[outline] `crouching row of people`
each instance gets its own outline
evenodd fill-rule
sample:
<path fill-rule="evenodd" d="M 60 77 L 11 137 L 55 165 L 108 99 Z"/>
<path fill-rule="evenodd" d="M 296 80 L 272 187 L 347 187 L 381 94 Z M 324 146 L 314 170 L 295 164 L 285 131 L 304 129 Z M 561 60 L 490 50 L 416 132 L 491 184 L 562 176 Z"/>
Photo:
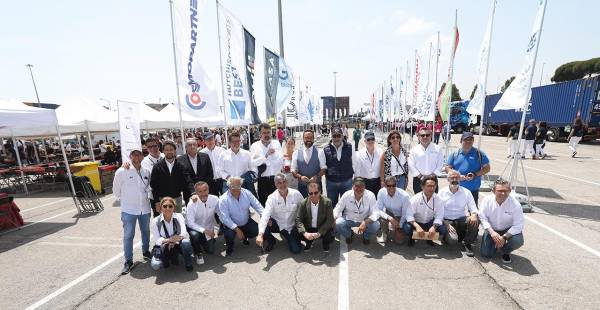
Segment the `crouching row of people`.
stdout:
<path fill-rule="evenodd" d="M 320 184 L 314 182 L 308 184 L 308 197 L 304 198 L 297 190 L 289 188 L 285 175 L 279 173 L 274 179 L 276 189 L 268 198 L 264 207 L 250 192 L 242 188 L 242 179 L 232 177 L 229 181 L 229 190 L 219 198 L 209 195 L 208 185 L 202 181 L 196 184 L 195 193 L 188 205 L 185 219 L 181 214 L 173 213 L 174 201 L 167 197 L 161 201 L 161 215 L 155 218 L 151 224 L 156 241 L 152 261 L 152 268 L 158 269 L 175 262 L 179 253 L 183 254 L 187 270 L 193 270 L 192 261 L 195 255 L 197 264 L 204 264 L 204 254 L 214 253 L 216 221 L 216 214 L 222 223 L 227 256 L 232 255 L 236 240 L 248 246 L 253 237 L 257 245 L 269 253 L 275 246 L 277 241 L 273 234 L 278 233 L 287 243 L 288 250 L 295 254 L 311 249 L 314 241 L 321 239 L 323 251 L 328 251 L 336 233 L 345 238 L 346 244 L 351 244 L 356 235 L 362 235 L 363 244 L 368 244 L 374 239 L 381 227 L 382 234 L 380 242 L 393 241 L 413 246 L 417 240 L 425 240 L 432 245 L 436 239 L 448 244 L 458 244 L 467 256 L 473 256 L 472 244 L 476 241 L 480 224 L 484 229 L 480 251 L 481 256 L 491 258 L 499 252 L 504 263 L 510 263 L 510 253 L 523 245 L 523 217 L 521 205 L 510 195 L 511 187 L 507 181 L 499 180 L 494 184 L 493 195 L 484 198 L 479 209 L 470 191 L 458 185 L 462 175 L 453 169 L 448 176 L 449 186 L 436 193 L 438 182 L 436 176 L 424 176 L 421 180 L 422 191 L 410 197 L 408 193 L 396 186 L 396 181 L 392 175 L 385 179 L 385 186 L 376 195 L 365 189 L 365 179 L 358 177 L 353 179 L 352 189 L 343 194 L 335 208 L 331 207 L 331 201 L 321 194 Z M 254 209 L 260 217 L 258 223 L 251 218 L 250 209 Z"/>

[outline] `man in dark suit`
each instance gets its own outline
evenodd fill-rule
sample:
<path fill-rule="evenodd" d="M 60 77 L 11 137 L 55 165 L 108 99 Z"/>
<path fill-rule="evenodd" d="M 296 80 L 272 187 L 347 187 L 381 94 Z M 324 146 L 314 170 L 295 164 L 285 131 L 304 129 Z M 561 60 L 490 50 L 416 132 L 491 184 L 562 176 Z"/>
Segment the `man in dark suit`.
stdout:
<path fill-rule="evenodd" d="M 184 172 L 182 166 L 178 164 L 178 160 L 176 158 L 176 144 L 172 141 L 165 141 L 163 144 L 163 149 L 165 157 L 160 159 L 153 167 L 150 181 L 153 197 L 156 202 L 153 212 L 155 212 L 156 217 L 159 213 L 160 208 L 158 205 L 161 199 L 168 196 L 176 200 L 176 212 L 181 213 L 183 203 L 182 202 L 181 194 L 182 192 L 185 198 L 190 196 L 188 185 L 185 179 Z"/>
<path fill-rule="evenodd" d="M 330 245 L 334 240 L 333 228 L 335 223 L 333 214 L 333 210 L 331 200 L 321 195 L 319 188 L 319 184 L 315 182 L 310 182 L 307 187 L 309 196 L 299 203 L 296 215 L 296 227 L 292 233 L 297 234 L 297 238 L 305 241 L 306 245 L 304 249 L 306 251 L 311 249 L 313 241 L 320 238 L 322 239 L 323 251 L 328 252 Z"/>
<path fill-rule="evenodd" d="M 195 192 L 194 188 L 194 184 L 199 181 L 203 181 L 209 184 L 213 183 L 213 170 L 210 158 L 207 154 L 198 152 L 198 144 L 195 138 L 188 138 L 185 143 L 186 154 L 180 155 L 177 159 L 178 165 L 181 165 L 187 184 L 188 189 L 187 193 L 184 197 L 186 204 L 189 200 L 190 194 Z"/>

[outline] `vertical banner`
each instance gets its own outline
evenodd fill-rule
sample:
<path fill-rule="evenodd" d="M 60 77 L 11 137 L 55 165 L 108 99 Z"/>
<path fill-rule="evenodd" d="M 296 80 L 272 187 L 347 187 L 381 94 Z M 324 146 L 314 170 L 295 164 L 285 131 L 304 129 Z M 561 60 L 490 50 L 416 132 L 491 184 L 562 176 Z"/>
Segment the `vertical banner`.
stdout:
<path fill-rule="evenodd" d="M 298 116 L 298 120 L 301 126 L 308 123 L 308 89 L 309 87 L 306 82 L 299 77 L 298 90 L 298 102 L 297 106 Z"/>
<path fill-rule="evenodd" d="M 277 102 L 277 114 L 280 114 L 287 110 L 289 104 L 289 100 L 292 96 L 294 92 L 294 86 L 296 82 L 294 79 L 295 78 L 291 68 L 289 68 L 283 58 L 279 57 L 279 62 L 278 66 L 279 70 L 278 82 L 276 102 Z"/>
<path fill-rule="evenodd" d="M 413 101 L 412 108 L 414 109 L 417 105 L 419 103 L 418 96 L 419 98 L 420 82 L 420 63 L 417 51 L 415 51 L 415 69 L 414 84 Z"/>
<path fill-rule="evenodd" d="M 199 119 L 217 117 L 222 116 L 220 100 L 214 83 L 209 77 L 206 71 L 206 62 L 208 58 L 205 52 L 204 46 L 209 43 L 200 41 L 200 26 L 201 14 L 206 11 L 207 1 L 203 0 L 197 1 L 172 1 L 173 17 L 173 34 L 177 80 L 178 84 L 179 96 L 177 103 L 182 111 Z"/>
<path fill-rule="evenodd" d="M 251 112 L 251 124 L 260 124 L 261 121 L 258 115 L 258 111 L 255 97 L 254 92 L 254 83 L 255 61 L 255 38 L 248 30 L 244 28 L 245 55 L 246 65 L 247 93 L 248 92 L 250 100 Z"/>
<path fill-rule="evenodd" d="M 540 39 L 547 0 L 540 0 L 537 14 L 527 47 L 525 53 L 525 62 L 521 70 L 497 103 L 493 110 L 525 109 L 528 104 L 528 97 L 531 90 L 531 80 L 533 76 L 538 47 Z"/>
<path fill-rule="evenodd" d="M 453 78 L 454 60 L 459 41 L 459 32 L 458 28 L 456 24 L 456 20 L 455 18 L 454 35 L 453 46 L 450 57 L 450 62 L 448 75 L 448 79 L 446 83 L 438 100 L 438 108 L 440 116 L 443 121 L 447 121 L 449 118 L 449 108 L 452 98 L 453 82 Z"/>
<path fill-rule="evenodd" d="M 298 88 L 296 83 L 292 82 L 291 85 L 291 92 L 286 102 L 285 114 L 286 120 L 286 126 L 291 127 L 300 126 L 299 114 L 298 109 Z"/>
<path fill-rule="evenodd" d="M 277 92 L 279 81 L 279 56 L 272 52 L 268 49 L 264 47 L 264 59 L 265 93 L 266 115 L 268 121 L 271 126 L 275 126 L 276 122 L 277 104 Z"/>
<path fill-rule="evenodd" d="M 140 107 L 138 103 L 135 103 L 123 101 L 117 101 L 119 124 L 119 132 L 121 144 L 121 154 L 123 162 L 129 161 L 129 155 L 132 150 L 141 150 L 142 146 L 141 144 L 140 127 Z"/>
<path fill-rule="evenodd" d="M 251 121 L 251 113 L 250 100 L 244 69 L 246 64 L 244 42 L 244 32 L 242 24 L 225 8 L 221 4 L 217 2 L 217 8 L 221 65 L 221 71 L 226 120 L 229 125 L 248 125 Z"/>

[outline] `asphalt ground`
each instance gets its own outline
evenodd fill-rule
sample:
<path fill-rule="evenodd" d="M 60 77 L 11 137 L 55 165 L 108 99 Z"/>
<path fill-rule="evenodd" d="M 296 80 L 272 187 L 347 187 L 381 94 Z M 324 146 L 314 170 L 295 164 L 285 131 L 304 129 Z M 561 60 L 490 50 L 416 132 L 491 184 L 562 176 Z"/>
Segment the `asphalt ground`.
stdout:
<path fill-rule="evenodd" d="M 336 241 L 328 253 L 321 252 L 320 242 L 316 242 L 311 252 L 291 256 L 282 242 L 271 253 L 263 254 L 253 245 L 247 247 L 237 244 L 233 257 L 225 257 L 222 237 L 218 238 L 217 254 L 206 257 L 206 263 L 188 274 L 181 265 L 155 272 L 142 259 L 139 247 L 134 250 L 135 267 L 129 275 L 119 276 L 122 265 L 122 231 L 119 208 L 112 195 L 101 197 L 106 210 L 98 214 L 79 216 L 69 195 L 62 192 L 46 192 L 16 198 L 27 225 L 19 230 L 0 232 L 0 274 L 2 309 L 40 308 L 45 309 L 102 308 L 129 309 L 151 307 L 218 309 L 383 309 L 405 307 L 456 309 L 462 308 L 479 309 L 591 309 L 600 308 L 600 209 L 600 145 L 580 145 L 577 157 L 573 159 L 566 143 L 547 143 L 547 160 L 523 160 L 534 212 L 526 214 L 524 234 L 525 246 L 514 252 L 512 265 L 503 265 L 499 259 L 482 259 L 478 254 L 473 258 L 464 257 L 457 248 L 417 243 L 412 249 L 404 245 L 370 243 L 368 247 L 356 241 L 351 245 Z M 482 147 L 491 159 L 491 180 L 502 174 L 507 162 L 505 137 L 484 137 Z M 453 134 L 451 148 L 456 149 L 459 137 Z M 447 186 L 443 178 L 440 186 Z"/>

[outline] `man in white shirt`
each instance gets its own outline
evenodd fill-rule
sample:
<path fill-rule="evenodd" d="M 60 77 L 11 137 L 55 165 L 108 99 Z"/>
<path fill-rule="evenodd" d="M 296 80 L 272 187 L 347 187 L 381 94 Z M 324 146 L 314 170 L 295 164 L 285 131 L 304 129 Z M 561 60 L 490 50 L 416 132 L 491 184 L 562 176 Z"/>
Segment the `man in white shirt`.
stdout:
<path fill-rule="evenodd" d="M 158 162 L 161 158 L 164 158 L 164 154 L 160 152 L 158 144 L 154 139 L 151 138 L 147 140 L 146 139 L 145 144 L 146 148 L 148 152 L 148 155 L 144 157 L 144 158 L 141 163 L 142 166 L 150 171 L 152 171 L 153 168 Z"/>
<path fill-rule="evenodd" d="M 215 139 L 214 135 L 211 131 L 204 133 L 204 139 L 206 146 L 200 152 L 204 153 L 208 155 L 211 161 L 213 170 L 213 182 L 209 183 L 210 191 L 210 195 L 220 196 L 223 192 L 223 181 L 221 173 L 221 157 L 226 150 L 222 147 L 217 145 Z"/>
<path fill-rule="evenodd" d="M 269 124 L 263 123 L 259 125 L 260 136 L 260 140 L 253 143 L 250 148 L 250 151 L 254 162 L 257 167 L 258 173 L 257 188 L 258 186 L 258 199 L 264 206 L 268 198 L 276 189 L 274 181 L 275 175 L 281 172 L 283 167 L 283 153 L 280 143 L 276 140 L 272 139 L 271 128 Z"/>
<path fill-rule="evenodd" d="M 522 233 L 524 222 L 522 207 L 515 197 L 511 196 L 511 185 L 507 180 L 500 179 L 495 182 L 493 189 L 494 195 L 486 196 L 482 201 L 479 212 L 479 217 L 484 230 L 481 245 L 480 252 L 483 257 L 492 258 L 498 250 L 502 255 L 502 261 L 507 264 L 511 263 L 510 253 L 523 245 L 524 241 Z"/>
<path fill-rule="evenodd" d="M 123 224 L 124 233 L 123 238 L 123 247 L 125 262 L 122 270 L 122 274 L 129 273 L 133 265 L 133 241 L 135 234 L 136 220 L 139 224 L 139 227 L 142 239 L 142 248 L 144 259 L 151 259 L 152 255 L 149 251 L 150 234 L 149 229 L 151 207 L 149 196 L 151 192 L 150 185 L 150 176 L 151 172 L 147 169 L 142 167 L 141 163 L 143 156 L 140 148 L 131 150 L 129 158 L 134 169 L 127 169 L 121 166 L 116 172 L 113 181 L 113 192 L 116 199 L 120 201 L 121 213 L 121 220 Z"/>
<path fill-rule="evenodd" d="M 289 250 L 294 254 L 301 253 L 300 240 L 297 234 L 291 234 L 295 226 L 296 214 L 298 205 L 304 198 L 297 190 L 288 188 L 288 182 L 284 174 L 278 173 L 275 177 L 275 184 L 277 188 L 268 198 L 259 224 L 259 233 L 256 239 L 256 243 L 259 247 L 263 247 L 267 252 L 272 250 L 276 242 L 273 233 L 279 233 L 283 238 L 287 240 Z"/>
<path fill-rule="evenodd" d="M 420 181 L 423 176 L 432 175 L 440 176 L 443 166 L 443 154 L 440 147 L 438 145 L 431 143 L 432 137 L 432 130 L 424 126 L 418 133 L 420 143 L 411 148 L 408 162 L 409 170 L 413 177 L 413 192 L 418 194 L 422 190 Z"/>
<path fill-rule="evenodd" d="M 410 200 L 411 204 L 406 213 L 406 221 L 402 227 L 408 239 L 408 246 L 412 246 L 416 243 L 413 237 L 414 230 L 418 234 L 419 238 L 424 238 L 427 231 L 427 243 L 432 246 L 436 245 L 433 241 L 437 231 L 442 238 L 446 233 L 446 229 L 443 223 L 444 215 L 444 204 L 435 192 L 437 185 L 437 177 L 433 175 L 428 175 L 421 178 L 421 185 L 423 191 L 414 195 Z"/>
<path fill-rule="evenodd" d="M 444 240 L 449 244 L 460 244 L 461 252 L 465 252 L 467 256 L 471 257 L 474 255 L 472 249 L 472 244 L 477 239 L 479 223 L 478 216 L 478 210 L 473 196 L 467 188 L 460 186 L 461 173 L 456 170 L 449 170 L 448 175 L 449 186 L 441 190 L 438 195 L 444 204 L 444 224 L 448 231 Z"/>
<path fill-rule="evenodd" d="M 377 207 L 379 211 L 381 224 L 382 236 L 380 242 L 383 243 L 392 238 L 397 243 L 402 243 L 404 240 L 404 233 L 402 229 L 402 226 L 406 220 L 406 212 L 410 205 L 410 195 L 402 189 L 397 187 L 397 179 L 393 176 L 389 176 L 385 178 L 385 188 L 380 189 L 377 195 Z"/>
<path fill-rule="evenodd" d="M 195 184 L 195 193 L 198 198 L 195 202 L 191 199 L 187 205 L 186 214 L 186 226 L 189 234 L 197 264 L 200 265 L 204 263 L 203 253 L 209 254 L 213 254 L 216 240 L 215 230 L 216 222 L 215 215 L 217 214 L 219 201 L 217 196 L 209 195 L 209 184 L 203 181 L 200 181 Z"/>
<path fill-rule="evenodd" d="M 229 140 L 230 148 L 226 150 L 221 158 L 221 162 L 219 166 L 221 167 L 221 176 L 226 181 L 231 177 L 240 177 L 244 180 L 243 187 L 251 192 L 256 198 L 257 194 L 253 183 L 250 183 L 248 177 L 249 173 L 254 171 L 254 167 L 251 158 L 250 152 L 241 148 L 241 136 L 238 130 L 232 130 L 229 136 Z M 223 193 L 228 190 L 226 182 L 223 186 Z"/>
<path fill-rule="evenodd" d="M 306 129 L 303 134 L 303 146 L 293 152 L 292 157 L 291 168 L 293 176 L 298 180 L 298 189 L 305 199 L 308 195 L 307 186 L 308 182 L 317 182 L 322 190 L 321 178 L 324 175 L 327 168 L 325 156 L 323 150 L 318 150 L 314 145 L 314 132 L 310 129 Z"/>
<path fill-rule="evenodd" d="M 153 250 L 153 256 L 151 262 L 151 268 L 156 271 L 161 268 L 168 268 L 171 263 L 178 265 L 178 257 L 181 253 L 184 259 L 186 271 L 190 272 L 193 270 L 192 257 L 192 246 L 185 225 L 185 220 L 182 214 L 174 212 L 175 202 L 171 197 L 165 197 L 159 202 L 161 209 L 161 214 L 153 219 L 151 224 L 152 234 L 155 239 L 155 244 Z"/>
<path fill-rule="evenodd" d="M 377 201 L 373 193 L 365 189 L 365 182 L 363 178 L 357 177 L 353 179 L 353 188 L 343 194 L 333 212 L 336 219 L 336 231 L 342 236 L 346 238 L 346 243 L 351 245 L 353 233 L 352 228 L 358 226 L 358 233 L 363 235 L 363 243 L 367 245 L 379 229 L 380 225 L 378 220 L 379 216 L 379 212 L 376 205 Z"/>
<path fill-rule="evenodd" d="M 352 160 L 355 177 L 361 177 L 365 179 L 366 189 L 375 194 L 377 194 L 381 188 L 380 173 L 382 150 L 375 145 L 375 136 L 373 132 L 369 131 L 364 134 L 365 148 L 355 152 L 353 160 Z"/>

